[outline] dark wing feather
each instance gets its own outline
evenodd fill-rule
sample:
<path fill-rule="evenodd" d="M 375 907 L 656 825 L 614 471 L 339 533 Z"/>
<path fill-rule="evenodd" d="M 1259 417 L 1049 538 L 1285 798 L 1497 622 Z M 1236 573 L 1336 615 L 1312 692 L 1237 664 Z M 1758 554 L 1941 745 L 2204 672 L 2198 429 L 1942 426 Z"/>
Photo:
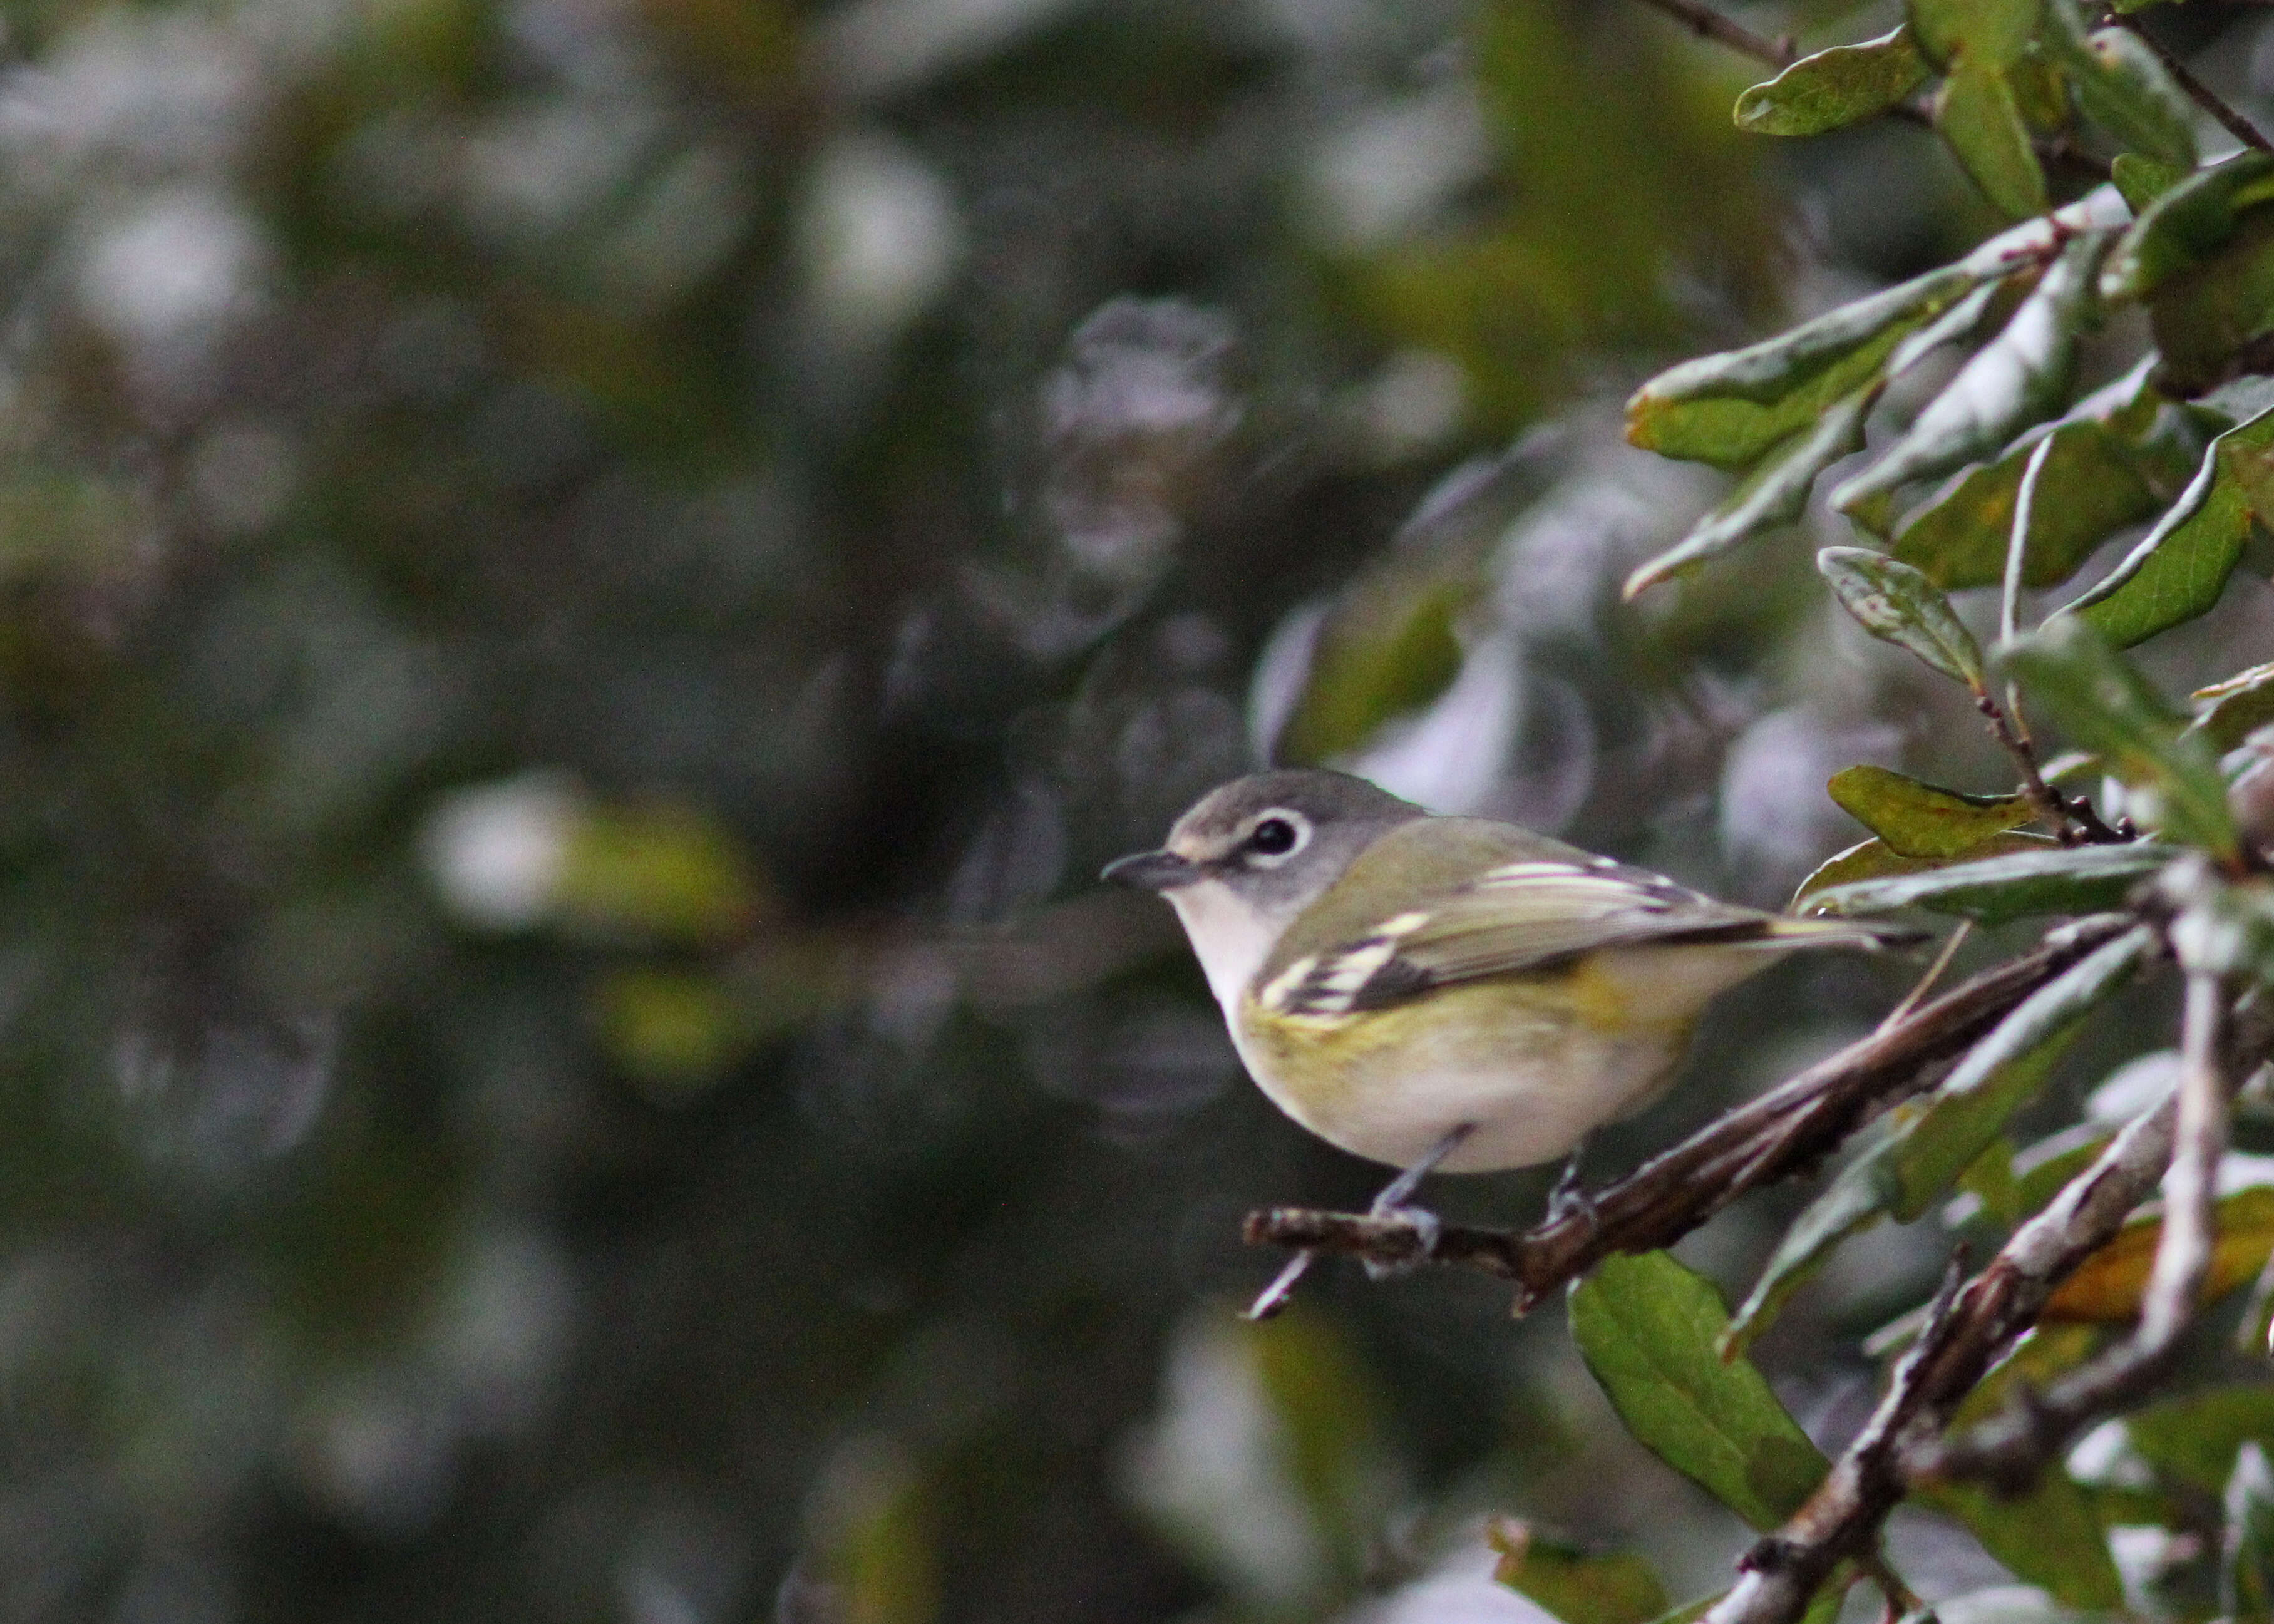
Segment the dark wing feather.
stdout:
<path fill-rule="evenodd" d="M 1447 983 L 1545 970 L 1583 952 L 1605 947 L 1683 939 L 1748 940 L 1768 935 L 1775 916 L 1713 900 L 1666 878 L 1510 829 L 1503 859 L 1457 885 L 1416 898 L 1411 907 L 1321 942 L 1307 951 L 1285 954 L 1266 976 L 1258 996 L 1266 1007 L 1288 1014 L 1335 1015 L 1389 1004 Z M 1354 878 L 1374 856 L 1371 852 L 1352 870 Z"/>

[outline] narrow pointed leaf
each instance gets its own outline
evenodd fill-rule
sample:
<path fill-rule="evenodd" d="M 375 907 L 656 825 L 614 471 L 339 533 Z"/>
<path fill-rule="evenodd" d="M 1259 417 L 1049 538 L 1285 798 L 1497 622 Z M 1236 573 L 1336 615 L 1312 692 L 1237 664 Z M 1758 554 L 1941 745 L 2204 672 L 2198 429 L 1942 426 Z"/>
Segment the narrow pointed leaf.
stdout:
<path fill-rule="evenodd" d="M 2003 448 L 2015 434 L 2056 411 L 2067 396 L 2074 378 L 2077 338 L 2096 315 L 2094 277 L 2110 237 L 2096 232 L 2079 236 L 2067 246 L 1996 338 L 1976 354 L 1883 457 L 1834 492 L 1834 505 L 1878 531 L 1889 528 L 1888 498 L 1905 483 L 1941 475 Z"/>
<path fill-rule="evenodd" d="M 1693 1478 L 1759 1530 L 1773 1529 L 1798 1509 L 1828 1470 L 1828 1462 L 1771 1392 L 1765 1379 L 1747 1360 L 1723 1361 L 1716 1347 L 1729 1320 L 1715 1287 L 1663 1252 L 1612 1256 L 1570 1291 L 1570 1315 L 1573 1339 L 1630 1433 L 1673 1467 Z"/>
<path fill-rule="evenodd" d="M 1647 589 L 1763 531 L 1794 522 L 1803 514 L 1814 479 L 1825 469 L 1863 446 L 1864 421 L 1882 384 L 1878 380 L 1826 410 L 1817 424 L 1771 455 L 1728 500 L 1698 523 L 1682 542 L 1635 570 L 1623 585 L 1623 597 L 1630 599 Z"/>
<path fill-rule="evenodd" d="M 1876 115 L 1898 103 L 1924 82 L 1930 71 L 1904 26 L 1879 38 L 1818 52 L 1793 63 L 1770 81 L 1749 88 L 1738 98 L 1734 115 L 1737 127 L 1753 133 L 1786 137 L 1813 135 Z"/>
<path fill-rule="evenodd" d="M 2183 732 L 2181 723 L 2105 639 L 2082 617 L 2064 613 L 2000 650 L 2001 664 L 2020 682 L 2037 706 L 2058 723 L 2075 747 L 2092 752 L 2142 801 L 2142 817 L 2172 838 L 2229 859 L 2238 840 L 2216 756 L 2202 735 Z"/>
<path fill-rule="evenodd" d="M 2186 487 L 2202 461 L 2207 441 L 2196 412 L 2165 398 L 2146 382 L 2155 360 L 2151 355 L 2130 373 L 2074 406 L 2050 432 L 2054 443 L 2041 476 L 2040 490 L 2059 497 L 2035 505 L 2023 582 L 2031 588 L 2044 589 L 2064 582 L 2114 530 L 2153 516 Z M 1921 569 L 1946 591 L 2000 583 L 2022 479 L 2039 436 L 2024 435 L 1995 460 L 1975 468 L 1911 513 L 1894 545 L 1894 556 Z"/>
<path fill-rule="evenodd" d="M 1867 548 L 1829 547 L 1819 551 L 1817 565 L 1849 613 L 1874 636 L 1902 647 L 1935 669 L 1958 680 L 1977 692 L 1982 690 L 1984 665 L 1978 644 L 1939 590 L 1920 571 Z"/>
<path fill-rule="evenodd" d="M 1954 859 L 1977 849 L 1992 836 L 2032 823 L 2037 815 L 2025 796 L 1984 796 L 1943 788 L 1876 765 L 1861 764 L 1843 770 L 1830 780 L 1826 789 L 1834 801 L 1871 831 L 1897 855 L 1916 858 Z"/>
<path fill-rule="evenodd" d="M 2018 1217 L 2029 1217 L 2042 1210 L 2071 1179 L 2091 1164 L 2112 1138 L 2115 1129 L 2101 1123 L 2077 1124 L 2019 1152 L 2014 1159 L 2015 1199 Z"/>
<path fill-rule="evenodd" d="M 1938 67 L 1953 68 L 1967 59 L 1981 64 L 2007 65 L 2019 59 L 2037 26 L 2040 0 L 1909 0 L 1906 11 L 1924 56 Z"/>
<path fill-rule="evenodd" d="M 1916 906 L 1993 924 L 2035 914 L 2097 913 L 2121 906 L 2133 888 L 2176 856 L 2175 848 L 2145 843 L 2069 847 L 2002 856 L 1912 874 L 1830 887 L 1811 898 L 1811 913 L 1866 914 Z"/>
<path fill-rule="evenodd" d="M 2221 434 L 2208 448 L 2197 476 L 2170 510 L 2109 575 L 2067 605 L 2119 646 L 2125 648 L 2205 613 L 2216 604 L 2248 541 L 2253 523 L 2274 504 L 2274 410 Z"/>
<path fill-rule="evenodd" d="M 1839 886 L 1894 876 L 1931 872 L 1962 861 L 2021 853 L 2060 850 L 2053 838 L 2022 832 L 2010 832 L 1992 837 L 1977 848 L 1946 860 L 1902 857 L 1875 837 L 1842 851 L 1823 863 L 1801 883 L 1788 906 L 1789 912 L 1804 914 L 1818 894 Z"/>
<path fill-rule="evenodd" d="M 2129 152 L 2119 154 L 2112 162 L 2112 180 L 2136 215 L 2144 212 L 2157 199 L 2188 177 L 2193 168 L 2170 164 L 2138 154 Z"/>

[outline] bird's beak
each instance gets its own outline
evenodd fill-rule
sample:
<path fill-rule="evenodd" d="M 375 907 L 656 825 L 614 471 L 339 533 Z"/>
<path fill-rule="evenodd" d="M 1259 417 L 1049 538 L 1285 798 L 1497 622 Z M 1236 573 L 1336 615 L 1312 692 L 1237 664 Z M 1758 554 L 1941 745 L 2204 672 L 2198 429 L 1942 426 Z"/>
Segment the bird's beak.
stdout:
<path fill-rule="evenodd" d="M 1100 876 L 1104 880 L 1138 889 L 1163 893 L 1193 883 L 1203 877 L 1201 868 L 1173 852 L 1162 850 L 1139 853 L 1118 859 L 1106 866 Z"/>

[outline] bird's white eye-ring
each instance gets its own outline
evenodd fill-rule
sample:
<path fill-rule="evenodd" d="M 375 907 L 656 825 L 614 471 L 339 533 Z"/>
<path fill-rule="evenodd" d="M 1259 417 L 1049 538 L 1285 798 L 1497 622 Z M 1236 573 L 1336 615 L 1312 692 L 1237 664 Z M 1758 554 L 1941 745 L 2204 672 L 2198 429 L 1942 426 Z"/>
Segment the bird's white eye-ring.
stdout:
<path fill-rule="evenodd" d="M 1279 866 L 1307 845 L 1312 834 L 1312 824 L 1305 816 L 1291 810 L 1274 808 L 1257 818 L 1243 844 L 1245 858 L 1249 866 L 1269 868 Z"/>

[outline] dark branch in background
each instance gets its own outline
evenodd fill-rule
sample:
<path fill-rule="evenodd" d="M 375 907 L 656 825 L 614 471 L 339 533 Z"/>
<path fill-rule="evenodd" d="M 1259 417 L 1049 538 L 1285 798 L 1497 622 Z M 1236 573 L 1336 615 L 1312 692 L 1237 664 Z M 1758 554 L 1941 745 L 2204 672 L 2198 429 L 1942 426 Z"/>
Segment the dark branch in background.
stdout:
<path fill-rule="evenodd" d="M 1427 1261 L 1479 1269 L 1518 1282 L 1518 1309 L 1530 1306 L 1611 1253 L 1665 1248 L 1753 1188 L 1812 1168 L 1875 1111 L 1932 1083 L 2014 1005 L 2075 962 L 2135 925 L 2126 915 L 2099 915 L 2055 930 L 2034 951 L 1992 967 L 1724 1116 L 1593 1197 L 1584 1207 L 1526 1231 L 1445 1225 L 1432 1246 L 1408 1219 L 1283 1207 L 1250 1214 L 1244 1230 L 1248 1243 L 1344 1253 L 1396 1267 Z"/>
<path fill-rule="evenodd" d="M 2262 151 L 2274 150 L 2266 137 L 2187 68 L 2133 16 L 2119 14 L 2112 19 L 2132 33 L 2156 56 L 2174 81 L 2199 106 L 2245 146 Z"/>
<path fill-rule="evenodd" d="M 1638 0 L 1642 4 L 1679 22 L 1699 38 L 1710 40 L 1779 71 L 1798 59 L 1800 54 L 1788 39 L 1769 40 L 1728 19 L 1698 0 Z M 2112 172 L 2108 162 L 2076 148 L 2064 135 L 2047 139 L 2035 139 L 2032 143 L 2043 162 L 2067 166 L 2099 182 L 2108 182 Z M 1888 117 L 1931 129 L 1933 115 L 1919 102 L 1906 101 L 1883 109 L 1879 117 Z"/>

